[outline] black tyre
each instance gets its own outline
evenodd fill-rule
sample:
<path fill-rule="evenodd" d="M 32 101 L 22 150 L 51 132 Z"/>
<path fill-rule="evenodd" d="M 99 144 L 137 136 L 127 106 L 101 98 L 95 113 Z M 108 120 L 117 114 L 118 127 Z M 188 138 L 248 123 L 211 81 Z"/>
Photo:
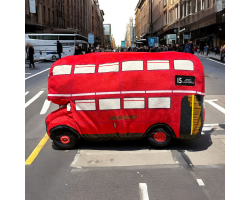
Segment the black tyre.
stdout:
<path fill-rule="evenodd" d="M 165 129 L 161 128 L 157 128 L 147 133 L 147 137 L 148 141 L 150 144 L 151 145 L 155 147 L 164 147 L 168 145 L 170 143 L 171 139 L 171 134 L 166 131 Z"/>
<path fill-rule="evenodd" d="M 62 130 L 60 131 L 56 131 L 58 132 L 54 135 L 53 140 L 53 141 L 55 145 L 56 146 L 60 149 L 69 149 L 73 148 L 76 144 L 77 140 L 76 135 L 70 131 L 66 130 Z"/>
<path fill-rule="evenodd" d="M 54 54 L 51 59 L 52 61 L 56 61 L 56 56 Z"/>

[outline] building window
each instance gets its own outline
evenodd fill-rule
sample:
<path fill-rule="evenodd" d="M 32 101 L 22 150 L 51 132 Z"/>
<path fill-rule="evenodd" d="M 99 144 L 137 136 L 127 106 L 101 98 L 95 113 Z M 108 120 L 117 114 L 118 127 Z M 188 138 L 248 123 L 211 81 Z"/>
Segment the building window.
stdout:
<path fill-rule="evenodd" d="M 46 16 L 45 18 L 46 14 L 45 16 L 46 12 L 45 8 L 46 9 L 44 5 L 44 10 L 43 8 L 44 11 L 43 16 L 43 20 L 45 23 Z"/>
<path fill-rule="evenodd" d="M 52 11 L 52 21 L 53 19 L 52 23 L 54 24 L 55 23 L 54 18 L 54 11 Z"/>
<path fill-rule="evenodd" d="M 48 23 L 50 26 L 50 9 L 48 7 Z"/>
<path fill-rule="evenodd" d="M 163 0 L 163 5 L 165 8 L 166 4 L 166 0 Z"/>

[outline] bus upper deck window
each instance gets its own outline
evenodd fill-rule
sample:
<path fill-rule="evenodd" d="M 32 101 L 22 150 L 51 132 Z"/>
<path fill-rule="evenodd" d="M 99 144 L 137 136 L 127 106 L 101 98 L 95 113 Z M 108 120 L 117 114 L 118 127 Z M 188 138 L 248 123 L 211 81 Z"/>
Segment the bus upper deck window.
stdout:
<path fill-rule="evenodd" d="M 75 65 L 74 74 L 86 74 L 95 73 L 95 66 L 97 65 L 90 64 L 88 65 Z"/>
<path fill-rule="evenodd" d="M 143 70 L 143 61 L 126 61 L 122 62 L 122 71 L 134 71 Z"/>
<path fill-rule="evenodd" d="M 192 61 L 188 60 L 174 60 L 174 69 L 177 70 L 187 70 L 194 71 L 194 63 Z"/>
<path fill-rule="evenodd" d="M 169 60 L 151 60 L 147 61 L 147 70 L 168 70 L 170 69 Z"/>
<path fill-rule="evenodd" d="M 72 65 L 57 65 L 59 66 L 55 66 L 53 69 L 53 75 L 66 75 L 71 73 Z"/>
<path fill-rule="evenodd" d="M 100 64 L 98 69 L 98 73 L 114 72 L 119 72 L 119 62 L 115 62 L 117 63 L 110 63 L 104 64 Z"/>

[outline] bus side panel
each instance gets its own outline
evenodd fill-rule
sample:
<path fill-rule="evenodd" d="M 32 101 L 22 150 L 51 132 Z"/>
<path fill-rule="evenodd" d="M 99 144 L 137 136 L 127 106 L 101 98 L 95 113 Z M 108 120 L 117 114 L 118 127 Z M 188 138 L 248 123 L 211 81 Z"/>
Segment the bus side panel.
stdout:
<path fill-rule="evenodd" d="M 123 109 L 122 112 L 124 128 L 123 129 L 123 133 L 145 133 L 145 113 L 146 113 L 145 109 Z"/>
<path fill-rule="evenodd" d="M 48 93 L 51 94 L 71 94 L 71 75 L 56 75 L 54 76 L 50 76 L 48 80 L 48 89 L 49 89 Z"/>
<path fill-rule="evenodd" d="M 99 125 L 100 134 L 107 134 L 122 133 L 122 127 L 121 125 L 117 126 L 117 123 L 121 123 L 122 117 L 121 110 L 98 110 L 97 114 L 98 120 L 98 127 Z"/>
<path fill-rule="evenodd" d="M 97 76 L 96 80 L 96 92 L 114 92 L 120 91 L 120 76 L 118 72 L 110 72 L 106 73 L 97 73 L 96 76 Z"/>
<path fill-rule="evenodd" d="M 72 77 L 72 94 L 92 93 L 95 93 L 95 85 L 96 75 L 94 74 L 74 74 Z"/>
<path fill-rule="evenodd" d="M 147 71 L 146 76 L 146 89 L 147 91 L 152 90 L 172 90 L 172 81 L 173 83 L 172 77 L 172 73 L 168 70 L 161 70 L 160 72 L 158 71 Z"/>
<path fill-rule="evenodd" d="M 97 120 L 97 111 L 93 110 L 93 111 L 80 110 L 76 110 L 75 104 L 74 100 L 71 105 L 72 105 L 71 110 L 72 108 L 73 118 L 77 123 L 82 132 L 84 138 L 85 137 L 92 137 L 88 135 L 91 135 L 95 134 L 99 135 L 99 132 Z"/>
<path fill-rule="evenodd" d="M 145 91 L 145 72 L 143 71 L 135 71 L 131 72 L 126 71 L 122 72 L 121 73 L 121 91 Z"/>

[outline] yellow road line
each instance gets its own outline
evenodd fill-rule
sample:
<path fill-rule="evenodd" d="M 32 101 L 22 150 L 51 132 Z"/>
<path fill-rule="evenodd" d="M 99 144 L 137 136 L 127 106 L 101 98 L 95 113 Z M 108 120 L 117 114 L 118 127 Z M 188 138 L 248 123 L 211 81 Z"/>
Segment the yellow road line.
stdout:
<path fill-rule="evenodd" d="M 34 160 L 37 156 L 43 147 L 46 143 L 49 138 L 49 135 L 48 137 L 47 132 L 45 135 L 37 146 L 33 151 L 26 161 L 25 160 L 25 165 L 31 165 Z"/>
<path fill-rule="evenodd" d="M 194 95 L 192 95 L 192 110 L 191 123 L 191 136 L 193 132 L 193 118 L 194 104 Z"/>

